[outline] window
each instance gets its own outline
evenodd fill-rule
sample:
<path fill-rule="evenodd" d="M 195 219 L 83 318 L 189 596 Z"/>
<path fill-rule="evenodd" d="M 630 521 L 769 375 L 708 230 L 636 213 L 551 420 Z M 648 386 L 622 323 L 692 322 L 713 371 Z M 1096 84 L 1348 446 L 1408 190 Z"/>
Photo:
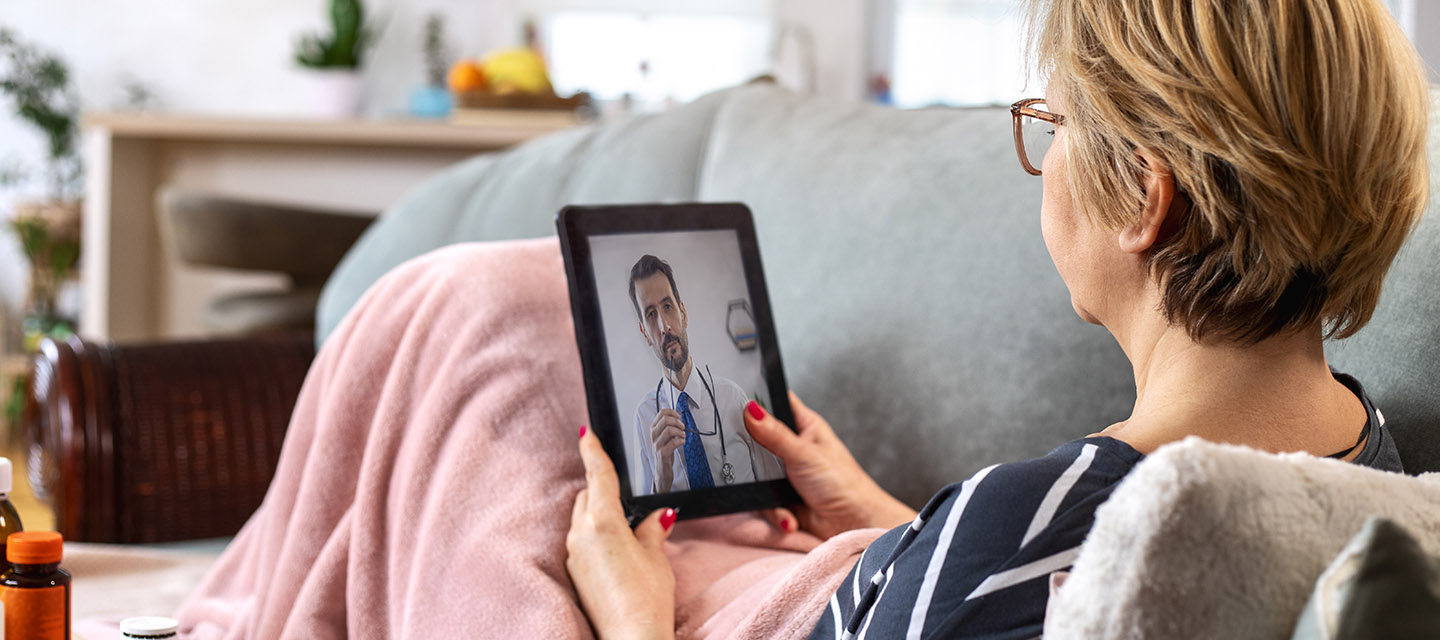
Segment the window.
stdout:
<path fill-rule="evenodd" d="M 1383 0 L 1385 4 L 1396 18 L 1407 37 L 1414 41 L 1416 37 L 1416 28 L 1417 0 Z"/>
<path fill-rule="evenodd" d="M 584 90 L 599 100 L 617 100 L 629 94 L 640 109 L 657 108 L 669 102 L 687 102 L 711 91 L 742 83 L 768 71 L 773 25 L 769 19 L 759 16 L 694 13 L 646 13 L 623 11 L 567 10 L 547 14 L 542 20 L 542 39 L 555 89 L 562 95 Z"/>
<path fill-rule="evenodd" d="M 1044 87 L 1026 86 L 1027 74 L 1025 55 L 1025 4 L 1014 0 L 876 0 L 883 6 L 887 4 L 894 13 L 888 48 L 881 33 L 880 59 L 889 61 L 891 102 L 902 107 L 919 107 L 937 104 L 961 106 L 1008 104 L 1021 95 L 1037 95 Z M 1383 0 L 1408 36 L 1415 37 L 1416 0 Z"/>
<path fill-rule="evenodd" d="M 903 107 L 919 107 L 937 104 L 965 106 L 974 105 L 1009 104 L 1027 90 L 1024 45 L 1024 25 L 1023 4 L 1008 0 L 894 0 L 894 18 L 890 96 L 895 105 Z"/>

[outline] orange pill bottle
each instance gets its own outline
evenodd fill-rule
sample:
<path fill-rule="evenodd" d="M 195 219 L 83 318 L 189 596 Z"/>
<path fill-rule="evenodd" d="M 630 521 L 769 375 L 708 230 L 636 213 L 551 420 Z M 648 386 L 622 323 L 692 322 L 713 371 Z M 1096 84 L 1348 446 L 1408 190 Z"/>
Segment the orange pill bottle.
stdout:
<path fill-rule="evenodd" d="M 0 600 L 4 606 L 4 639 L 9 640 L 70 640 L 70 605 L 71 575 L 59 567 L 63 554 L 63 539 L 59 533 L 43 531 L 13 533 L 7 538 L 6 554 L 11 568 L 0 577 Z"/>

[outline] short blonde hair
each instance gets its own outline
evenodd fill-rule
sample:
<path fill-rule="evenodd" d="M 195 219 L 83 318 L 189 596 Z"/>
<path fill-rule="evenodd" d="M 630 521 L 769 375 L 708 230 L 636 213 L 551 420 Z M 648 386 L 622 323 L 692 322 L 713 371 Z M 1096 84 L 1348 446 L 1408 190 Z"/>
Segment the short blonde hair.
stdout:
<path fill-rule="evenodd" d="M 1070 188 L 1082 216 L 1113 231 L 1134 223 L 1144 201 L 1145 166 L 1139 151 L 1165 162 L 1192 207 L 1176 231 L 1148 254 L 1148 266 L 1162 288 L 1162 308 L 1172 325 L 1183 326 L 1192 338 L 1254 343 L 1276 334 L 1321 325 L 1327 337 L 1348 337 L 1372 317 L 1388 267 L 1422 213 L 1429 189 L 1426 144 L 1429 97 L 1422 62 L 1379 0 L 1035 0 L 1031 31 L 1039 70 L 1063 95 Z"/>

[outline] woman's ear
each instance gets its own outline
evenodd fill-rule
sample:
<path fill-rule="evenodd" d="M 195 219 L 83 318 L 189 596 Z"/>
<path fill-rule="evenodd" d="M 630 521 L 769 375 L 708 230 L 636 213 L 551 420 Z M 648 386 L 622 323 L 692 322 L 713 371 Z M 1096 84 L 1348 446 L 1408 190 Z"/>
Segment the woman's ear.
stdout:
<path fill-rule="evenodd" d="M 1164 162 L 1147 152 L 1140 151 L 1136 154 L 1145 167 L 1145 203 L 1136 222 L 1122 230 L 1118 239 L 1119 247 L 1127 253 L 1140 254 L 1152 248 L 1172 230 L 1178 222 L 1172 209 L 1176 199 L 1176 191 L 1174 179 L 1170 169 Z"/>

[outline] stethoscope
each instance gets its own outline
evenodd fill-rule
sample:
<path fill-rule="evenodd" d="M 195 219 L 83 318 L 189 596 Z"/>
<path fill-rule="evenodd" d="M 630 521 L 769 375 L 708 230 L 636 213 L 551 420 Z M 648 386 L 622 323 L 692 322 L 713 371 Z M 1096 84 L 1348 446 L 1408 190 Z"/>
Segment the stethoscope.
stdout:
<path fill-rule="evenodd" d="M 703 432 L 682 423 L 682 427 L 686 433 L 692 433 L 701 437 L 718 435 L 721 447 L 722 455 L 721 475 L 726 485 L 733 484 L 735 479 L 733 465 L 728 462 L 728 454 L 725 442 L 723 422 L 721 418 L 711 384 L 697 369 L 696 374 L 700 379 L 711 401 L 715 429 L 708 432 Z M 657 415 L 660 410 L 660 399 L 661 391 L 667 380 L 662 376 L 655 389 L 655 408 Z M 674 397 L 672 384 L 670 395 L 670 404 L 673 409 L 677 400 Z M 705 371 L 713 381 L 713 375 L 706 364 Z"/>

